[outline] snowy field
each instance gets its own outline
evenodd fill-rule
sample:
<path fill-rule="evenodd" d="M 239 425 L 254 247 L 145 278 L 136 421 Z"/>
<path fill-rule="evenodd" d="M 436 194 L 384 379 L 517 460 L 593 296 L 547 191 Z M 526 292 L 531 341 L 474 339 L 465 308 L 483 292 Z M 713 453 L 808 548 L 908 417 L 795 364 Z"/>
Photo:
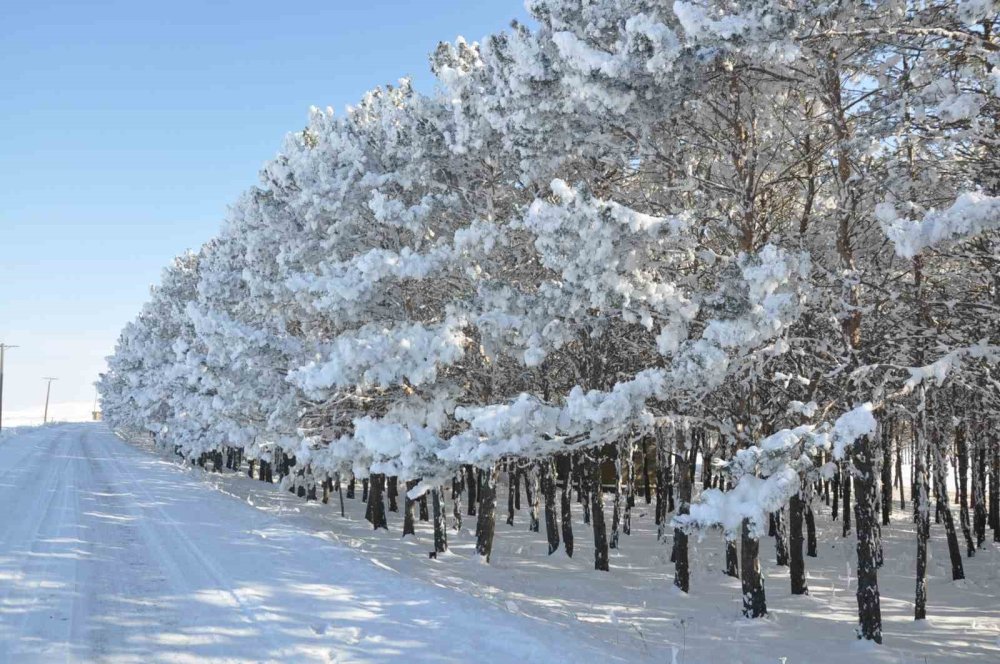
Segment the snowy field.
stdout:
<path fill-rule="evenodd" d="M 741 618 L 738 582 L 721 574 L 724 548 L 714 535 L 692 545 L 692 593 L 686 597 L 672 588 L 668 546 L 656 544 L 651 511 L 638 504 L 632 533 L 612 555 L 611 573 L 593 572 L 588 526 L 576 522 L 577 556 L 547 555 L 543 534 L 528 532 L 525 510 L 510 528 L 499 517 L 493 565 L 480 564 L 473 551 L 472 519 L 450 534 L 450 552 L 433 561 L 426 554 L 432 547 L 430 524 L 420 522 L 416 539 L 400 540 L 399 514 L 390 513 L 390 532 L 373 533 L 363 518 L 361 500 L 347 500 L 348 517 L 343 519 L 332 504 L 307 503 L 277 488 L 233 474 L 220 475 L 190 468 L 120 440 L 100 424 L 66 424 L 5 432 L 1 445 L 0 498 L 6 520 L 0 538 L 0 661 L 340 661 L 468 661 L 467 653 L 480 653 L 474 661 L 507 662 L 816 662 L 1000 662 L 1000 552 L 994 545 L 966 562 L 967 582 L 951 583 L 943 532 L 934 527 L 928 621 L 912 621 L 913 566 L 911 525 L 898 510 L 893 525 L 885 530 L 886 564 L 879 573 L 886 644 L 880 648 L 855 640 L 854 538 L 839 539 L 824 507 L 820 512 L 820 557 L 808 560 L 810 596 L 790 596 L 787 570 L 774 566 L 772 541 L 761 542 L 771 616 L 755 622 Z"/>

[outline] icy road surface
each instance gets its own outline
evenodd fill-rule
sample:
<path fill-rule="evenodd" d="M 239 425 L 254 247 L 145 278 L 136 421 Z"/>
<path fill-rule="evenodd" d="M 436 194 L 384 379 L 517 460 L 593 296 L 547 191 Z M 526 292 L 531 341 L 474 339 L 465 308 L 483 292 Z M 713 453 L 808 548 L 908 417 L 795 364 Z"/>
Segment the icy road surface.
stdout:
<path fill-rule="evenodd" d="M 39 428 L 0 440 L 0 662 L 287 661 L 386 662 L 399 657 L 411 662 L 478 661 L 593 661 L 598 654 L 563 627 L 503 612 L 481 600 L 377 567 L 347 549 L 281 522 L 232 497 L 218 493 L 164 461 L 131 448 L 99 424 L 67 424 Z"/>

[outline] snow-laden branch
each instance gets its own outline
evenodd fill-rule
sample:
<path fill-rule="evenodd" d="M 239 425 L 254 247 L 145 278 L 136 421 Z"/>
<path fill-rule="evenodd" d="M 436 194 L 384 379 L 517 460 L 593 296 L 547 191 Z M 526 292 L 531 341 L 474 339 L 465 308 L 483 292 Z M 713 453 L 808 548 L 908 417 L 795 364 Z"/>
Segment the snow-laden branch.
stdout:
<path fill-rule="evenodd" d="M 929 211 L 919 220 L 899 216 L 891 203 L 883 203 L 876 206 L 876 214 L 887 237 L 893 242 L 897 255 L 903 258 L 913 258 L 929 248 L 948 243 L 965 241 L 989 231 L 1000 229 L 1000 197 L 993 197 L 977 192 L 969 192 L 961 195 L 946 209 Z"/>

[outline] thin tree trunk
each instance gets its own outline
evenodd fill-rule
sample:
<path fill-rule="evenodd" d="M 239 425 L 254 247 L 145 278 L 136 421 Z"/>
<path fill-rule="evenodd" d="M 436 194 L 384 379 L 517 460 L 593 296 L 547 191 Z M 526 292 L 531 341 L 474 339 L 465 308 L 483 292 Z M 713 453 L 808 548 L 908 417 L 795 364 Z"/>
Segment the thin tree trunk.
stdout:
<path fill-rule="evenodd" d="M 461 530 L 462 524 L 462 512 L 460 504 L 462 489 L 464 483 L 463 474 L 461 473 L 457 476 L 453 477 L 452 482 L 452 494 L 453 510 L 454 526 L 455 530 Z"/>
<path fill-rule="evenodd" d="M 796 493 L 791 498 L 789 504 L 789 519 L 790 571 L 791 593 L 795 595 L 808 594 L 808 588 L 806 583 L 805 566 L 803 555 L 803 528 L 804 502 L 800 494 Z"/>
<path fill-rule="evenodd" d="M 815 516 L 810 503 L 805 504 L 805 518 L 807 533 L 807 557 L 818 557 L 818 546 L 816 529 Z"/>
<path fill-rule="evenodd" d="M 407 535 L 415 535 L 414 512 L 415 501 L 410 498 L 409 494 L 410 490 L 417 486 L 418 480 L 409 480 L 405 482 L 404 507 L 403 538 Z"/>
<path fill-rule="evenodd" d="M 594 551 L 595 569 L 601 571 L 609 571 L 609 556 L 608 543 L 603 506 L 603 491 L 601 479 L 601 466 L 597 450 L 594 450 L 595 458 L 589 461 L 589 475 L 590 485 L 589 490 L 591 506 L 591 514 L 594 543 Z"/>
<path fill-rule="evenodd" d="M 385 507 L 383 500 L 383 496 L 385 484 L 385 474 L 375 474 L 370 477 L 366 517 L 372 524 L 374 529 L 382 528 L 388 530 Z"/>
<path fill-rule="evenodd" d="M 741 535 L 741 575 L 743 599 L 743 615 L 748 618 L 758 618 L 767 615 L 766 599 L 763 579 L 760 568 L 758 551 L 759 547 L 758 539 L 751 537 L 749 520 L 744 518 Z"/>
<path fill-rule="evenodd" d="M 918 403 L 917 420 L 915 424 L 914 464 L 915 464 L 913 497 L 917 540 L 915 605 L 914 614 L 916 620 L 926 619 L 927 583 L 927 548 L 930 524 L 930 511 L 926 457 L 927 444 L 925 423 L 926 415 L 926 406 L 925 387 L 921 384 L 918 388 Z"/>
<path fill-rule="evenodd" d="M 852 516 L 851 501 L 851 489 L 852 485 L 850 472 L 848 468 L 844 468 L 841 481 L 841 485 L 843 493 L 843 501 L 841 506 L 842 522 L 842 536 L 846 537 L 851 533 L 852 523 L 851 514 Z"/>
<path fill-rule="evenodd" d="M 439 488 L 434 488 L 432 493 L 434 540 L 435 553 L 444 553 L 447 549 L 447 531 Z"/>
<path fill-rule="evenodd" d="M 507 473 L 508 483 L 507 510 L 507 516 L 506 523 L 509 527 L 514 525 L 515 496 L 518 492 L 517 485 L 518 472 L 514 467 L 513 461 L 509 461 Z"/>
<path fill-rule="evenodd" d="M 679 500 L 678 515 L 686 515 L 690 513 L 690 504 L 692 497 L 692 475 L 688 467 L 693 467 L 696 449 L 693 443 L 695 439 L 694 433 L 686 424 L 677 427 L 676 436 L 677 447 L 675 461 L 677 469 Z M 688 534 L 679 528 L 674 528 L 674 539 L 673 556 L 675 567 L 674 585 L 684 592 L 689 592 L 690 576 Z"/>
<path fill-rule="evenodd" d="M 475 471 L 471 465 L 466 465 L 466 476 L 465 487 L 467 495 L 467 515 L 472 516 L 476 516 L 476 511 L 478 500 L 478 483 Z"/>
<path fill-rule="evenodd" d="M 495 466 L 487 475 L 486 480 L 480 488 L 481 495 L 480 497 L 479 514 L 477 522 L 477 533 L 476 550 L 479 555 L 484 557 L 488 564 L 491 559 L 495 532 L 496 514 L 496 496 L 497 470 Z"/>
<path fill-rule="evenodd" d="M 390 512 L 398 512 L 398 477 L 394 475 L 388 478 L 387 499 L 388 497 L 388 508 Z"/>
<path fill-rule="evenodd" d="M 649 463 L 649 456 L 647 448 L 648 436 L 642 437 L 643 475 L 644 492 L 645 500 L 647 505 L 651 504 L 652 500 Z"/>
<path fill-rule="evenodd" d="M 856 442 L 853 458 L 856 507 L 857 561 L 858 587 L 856 592 L 859 616 L 859 637 L 878 643 L 882 643 L 882 630 L 877 568 L 878 545 L 876 535 L 878 524 L 875 504 L 877 493 L 875 481 L 875 458 L 871 438 L 867 436 Z"/>
<path fill-rule="evenodd" d="M 540 473 L 541 491 L 543 498 L 548 550 L 549 556 L 559 548 L 559 527 L 555 508 L 556 492 L 555 469 L 551 458 L 540 462 Z"/>
<path fill-rule="evenodd" d="M 623 493 L 622 481 L 623 467 L 621 458 L 622 454 L 621 446 L 616 446 L 615 467 L 615 486 L 613 502 L 613 510 L 611 536 L 609 544 L 609 549 L 617 549 L 618 547 L 621 529 L 623 501 L 624 496 Z"/>
<path fill-rule="evenodd" d="M 958 477 L 957 487 L 959 495 L 960 523 L 967 546 L 967 557 L 975 556 L 976 544 L 973 538 L 969 507 L 968 484 L 969 450 L 968 442 L 965 435 L 965 428 L 958 425 L 955 429 L 955 436 L 958 459 L 957 467 Z M 977 483 L 974 477 L 974 490 Z"/>
<path fill-rule="evenodd" d="M 942 444 L 940 433 L 938 433 L 935 448 L 935 474 L 937 491 L 936 496 L 937 509 L 944 523 L 952 570 L 953 580 L 964 579 L 963 561 L 958 537 L 950 507 L 947 489 L 947 472 L 946 468 L 947 460 L 945 453 L 941 448 Z"/>
<path fill-rule="evenodd" d="M 524 475 L 525 490 L 529 509 L 529 532 L 540 532 L 540 515 L 539 477 L 537 465 L 533 462 Z"/>
<path fill-rule="evenodd" d="M 895 425 L 893 420 L 888 420 L 883 432 L 882 445 L 883 457 L 881 471 L 881 511 L 882 525 L 886 526 L 890 525 L 893 486 L 892 445 L 894 435 Z"/>
<path fill-rule="evenodd" d="M 567 556 L 572 558 L 574 545 L 571 508 L 572 502 L 571 493 L 572 459 L 570 455 L 560 455 L 556 461 L 557 475 L 562 485 L 560 502 L 562 538 Z"/>
<path fill-rule="evenodd" d="M 782 514 L 783 510 L 772 513 L 773 519 L 776 556 L 776 564 L 779 566 L 789 566 L 789 556 L 787 540 L 786 521 Z"/>

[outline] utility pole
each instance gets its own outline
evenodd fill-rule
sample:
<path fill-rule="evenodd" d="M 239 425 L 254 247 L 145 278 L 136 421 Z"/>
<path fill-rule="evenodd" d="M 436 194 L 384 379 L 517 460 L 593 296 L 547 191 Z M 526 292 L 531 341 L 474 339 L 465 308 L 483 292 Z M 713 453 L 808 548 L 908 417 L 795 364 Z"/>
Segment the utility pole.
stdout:
<path fill-rule="evenodd" d="M 58 378 L 50 377 L 43 377 L 42 380 L 48 381 L 46 394 L 45 407 L 43 418 L 43 424 L 47 424 L 47 416 L 49 404 L 49 400 L 51 391 L 51 385 L 53 381 L 58 380 Z"/>
<path fill-rule="evenodd" d="M 18 346 L 0 343 L 0 431 L 2 431 L 2 421 L 3 399 L 4 362 L 4 357 L 6 349 L 13 348 L 17 348 Z"/>

